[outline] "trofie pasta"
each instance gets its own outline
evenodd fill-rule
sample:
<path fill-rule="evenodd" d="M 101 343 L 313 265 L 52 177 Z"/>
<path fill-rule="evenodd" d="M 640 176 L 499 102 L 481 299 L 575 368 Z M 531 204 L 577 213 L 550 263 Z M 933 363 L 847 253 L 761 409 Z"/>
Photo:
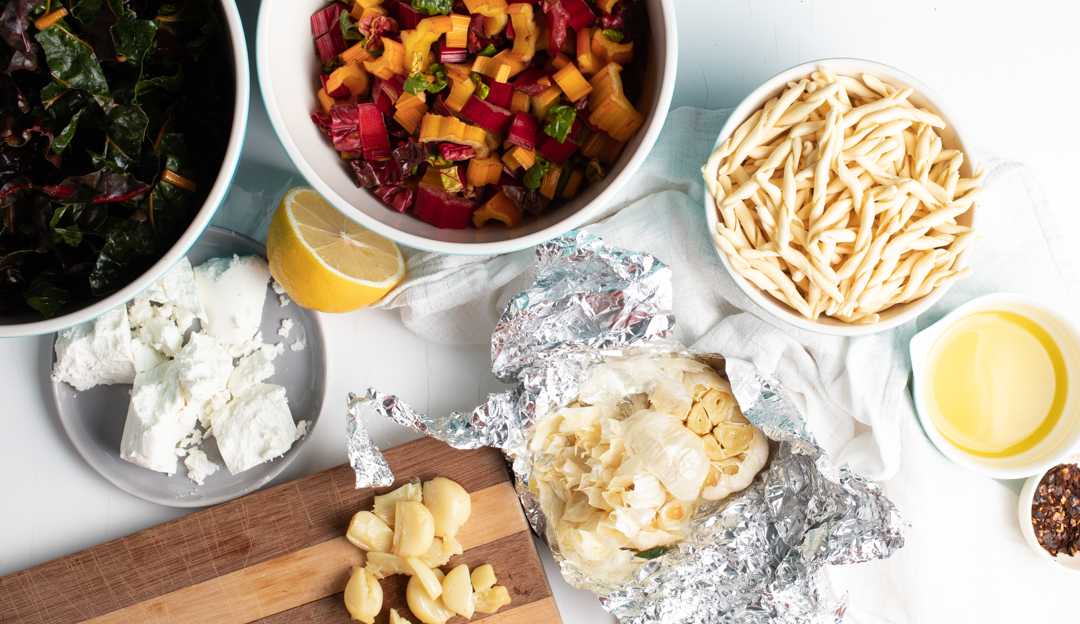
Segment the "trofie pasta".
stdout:
<path fill-rule="evenodd" d="M 940 117 L 907 101 L 913 89 L 897 89 L 866 73 L 859 78 L 835 75 L 822 66 L 807 79 L 790 83 L 781 95 L 768 101 L 715 150 L 702 170 L 707 188 L 714 198 L 719 222 L 712 238 L 741 276 L 809 319 L 816 320 L 823 314 L 848 323 L 877 323 L 880 311 L 921 298 L 940 286 L 971 275 L 971 268 L 954 269 L 957 256 L 978 237 L 974 230 L 956 222 L 985 192 L 982 166 L 971 179 L 959 177 L 964 153 L 944 147 L 936 130 L 946 126 Z"/>

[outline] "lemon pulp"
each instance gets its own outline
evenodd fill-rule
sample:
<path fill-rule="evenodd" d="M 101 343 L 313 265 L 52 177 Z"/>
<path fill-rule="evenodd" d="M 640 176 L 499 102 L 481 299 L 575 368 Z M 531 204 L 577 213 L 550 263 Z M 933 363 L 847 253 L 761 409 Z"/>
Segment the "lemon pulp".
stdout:
<path fill-rule="evenodd" d="M 1004 311 L 983 311 L 961 318 L 942 333 L 930 349 L 926 374 L 926 401 L 931 421 L 948 441 L 965 452 L 984 457 L 1006 457 L 1016 455 L 1035 446 L 1047 436 L 1061 417 L 1066 399 L 1067 383 L 1065 364 L 1060 349 L 1044 328 L 1023 315 Z"/>

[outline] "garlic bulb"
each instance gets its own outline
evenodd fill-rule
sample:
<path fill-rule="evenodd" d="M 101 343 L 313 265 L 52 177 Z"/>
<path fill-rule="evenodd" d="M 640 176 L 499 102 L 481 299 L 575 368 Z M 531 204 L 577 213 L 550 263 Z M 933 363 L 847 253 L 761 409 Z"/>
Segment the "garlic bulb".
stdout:
<path fill-rule="evenodd" d="M 537 494 L 564 557 L 591 575 L 612 582 L 628 577 L 635 570 L 635 553 L 677 543 L 685 534 L 685 525 L 703 500 L 717 500 L 748 486 L 768 459 L 768 442 L 763 433 L 742 416 L 728 383 L 708 365 L 691 358 L 665 356 L 610 360 L 596 367 L 580 387 L 578 399 L 538 420 L 527 441 L 535 474 L 529 487 Z"/>

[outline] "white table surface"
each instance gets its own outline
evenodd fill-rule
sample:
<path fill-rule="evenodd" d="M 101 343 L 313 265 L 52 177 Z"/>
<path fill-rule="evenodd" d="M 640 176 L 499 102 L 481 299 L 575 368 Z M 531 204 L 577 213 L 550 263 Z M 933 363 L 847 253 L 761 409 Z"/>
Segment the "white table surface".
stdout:
<path fill-rule="evenodd" d="M 1074 191 L 1076 148 L 1080 142 L 1074 111 L 1080 95 L 1075 62 L 1080 59 L 1076 28 L 1080 21 L 1080 2 L 1033 0 L 1021 3 L 998 0 L 909 0 L 903 3 L 850 0 L 675 0 L 679 24 L 679 69 L 673 106 L 732 107 L 766 78 L 788 67 L 817 58 L 854 56 L 890 64 L 919 78 L 947 101 L 961 121 L 969 144 L 1033 165 L 1055 207 L 1058 224 L 1075 232 L 1080 224 Z M 146 503 L 117 489 L 92 470 L 76 453 L 60 426 L 47 381 L 52 336 L 0 340 L 0 577 L 170 520 L 190 512 Z M 274 483 L 286 481 L 345 462 L 344 419 L 346 394 L 373 386 L 396 393 L 420 410 L 443 412 L 472 408 L 500 386 L 489 373 L 488 347 L 453 347 L 428 343 L 408 332 L 392 312 L 362 311 L 322 318 L 328 342 L 328 392 L 319 423 L 299 457 Z M 252 64 L 253 97 L 244 155 L 233 188 L 213 223 L 264 239 L 273 207 L 288 188 L 305 184 L 274 137 L 258 92 Z M 544 558 L 564 621 L 568 624 L 614 622 L 590 594 L 572 589 L 561 580 L 549 555 Z M 372 423 L 373 438 L 383 448 L 416 437 L 410 431 L 385 423 Z M 258 0 L 239 0 L 251 50 Z"/>

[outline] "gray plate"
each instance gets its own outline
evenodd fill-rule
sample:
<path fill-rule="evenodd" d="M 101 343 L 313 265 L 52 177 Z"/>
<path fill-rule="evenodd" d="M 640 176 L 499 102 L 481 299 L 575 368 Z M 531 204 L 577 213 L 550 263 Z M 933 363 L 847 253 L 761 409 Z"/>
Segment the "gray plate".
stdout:
<path fill-rule="evenodd" d="M 123 491 L 147 501 L 172 507 L 199 507 L 217 504 L 257 490 L 278 475 L 295 457 L 310 435 L 320 413 L 325 391 L 326 356 L 321 327 L 317 314 L 294 303 L 280 308 L 278 296 L 268 286 L 261 329 L 265 343 L 285 342 L 285 352 L 274 360 L 275 373 L 267 382 L 285 387 L 294 420 L 311 420 L 308 435 L 295 442 L 283 456 L 250 469 L 238 475 L 232 475 L 222 462 L 214 438 L 208 440 L 201 446 L 209 458 L 220 465 L 220 469 L 199 486 L 186 477 L 186 469 L 182 461 L 178 462 L 178 472 L 172 476 L 142 468 L 121 459 L 119 453 L 129 400 L 130 385 L 98 386 L 80 393 L 65 382 L 52 381 L 52 390 L 62 426 L 79 453 L 99 474 Z M 265 248 L 251 239 L 222 228 L 209 227 L 186 256 L 194 267 L 213 257 L 256 254 L 265 257 Z M 283 318 L 291 318 L 294 324 L 287 339 L 276 334 Z M 296 352 L 288 348 L 300 335 L 302 329 L 306 337 L 306 348 Z"/>

